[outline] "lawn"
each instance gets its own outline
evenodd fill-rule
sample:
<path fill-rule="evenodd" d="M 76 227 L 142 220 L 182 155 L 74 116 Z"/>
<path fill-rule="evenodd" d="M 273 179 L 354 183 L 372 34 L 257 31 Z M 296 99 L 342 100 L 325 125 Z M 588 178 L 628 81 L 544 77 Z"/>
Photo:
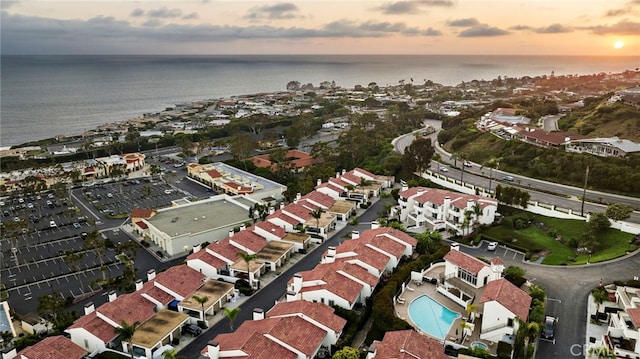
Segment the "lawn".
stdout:
<path fill-rule="evenodd" d="M 532 220 L 532 224 L 523 229 L 514 229 L 507 225 L 501 225 L 484 229 L 481 234 L 518 249 L 529 251 L 532 262 L 540 256 L 544 256 L 543 264 L 555 265 L 592 263 L 609 260 L 625 255 L 628 250 L 635 250 L 637 246 L 628 244 L 634 236 L 611 228 L 597 235 L 598 245 L 595 252 L 590 256 L 586 253 L 579 253 L 567 244 L 570 239 L 576 239 L 589 230 L 585 221 L 553 218 L 519 211 L 503 218 L 503 224 L 507 221 L 512 222 L 513 218 L 527 218 Z M 561 240 L 551 237 L 546 231 L 555 231 Z"/>

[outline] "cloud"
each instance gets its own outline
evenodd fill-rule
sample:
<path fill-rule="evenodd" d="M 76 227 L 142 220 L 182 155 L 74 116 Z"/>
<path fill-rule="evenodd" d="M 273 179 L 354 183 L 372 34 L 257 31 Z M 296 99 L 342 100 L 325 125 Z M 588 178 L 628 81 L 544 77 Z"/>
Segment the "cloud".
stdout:
<path fill-rule="evenodd" d="M 199 15 L 195 12 L 188 14 L 182 17 L 182 19 L 186 20 L 197 19 L 199 18 Z"/>
<path fill-rule="evenodd" d="M 448 21 L 447 24 L 448 26 L 455 27 L 466 27 L 477 26 L 481 25 L 479 21 L 475 18 L 461 18 L 463 19 L 459 19 Z"/>
<path fill-rule="evenodd" d="M 540 34 L 549 34 L 562 33 L 566 33 L 574 31 L 574 29 L 570 27 L 559 24 L 553 24 L 548 26 L 535 28 L 530 26 L 524 25 L 517 25 L 509 27 L 509 30 L 520 31 L 529 31 Z"/>
<path fill-rule="evenodd" d="M 329 23 L 320 28 L 260 26 L 240 26 L 161 24 L 162 18 L 151 18 L 142 26 L 109 17 L 97 17 L 87 20 L 64 20 L 3 13 L 2 22 L 2 41 L 0 51 L 4 54 L 132 54 L 157 53 L 165 49 L 171 54 L 171 48 L 177 45 L 198 44 L 211 45 L 239 40 L 276 39 L 285 41 L 289 39 L 338 38 L 377 38 L 397 35 L 422 36 L 439 36 L 440 32 L 431 28 L 412 27 L 400 22 L 379 22 L 375 21 L 359 22 L 343 20 Z"/>
<path fill-rule="evenodd" d="M 599 25 L 595 26 L 583 27 L 583 29 L 588 30 L 597 35 L 607 35 L 611 34 L 616 35 L 628 35 L 635 36 L 640 35 L 640 22 L 636 22 L 625 19 L 615 24 L 607 25 Z"/>
<path fill-rule="evenodd" d="M 624 15 L 628 13 L 628 10 L 626 9 L 613 9 L 608 11 L 607 11 L 604 16 L 607 17 L 614 17 Z"/>
<path fill-rule="evenodd" d="M 140 8 L 137 8 L 133 10 L 130 15 L 132 17 L 139 17 L 143 16 L 145 12 L 144 10 Z"/>
<path fill-rule="evenodd" d="M 15 0 L 2 0 L 0 3 L 0 9 L 5 10 L 3 9 L 7 9 L 19 3 L 19 1 Z"/>
<path fill-rule="evenodd" d="M 248 12 L 244 17 L 252 21 L 271 20 L 285 20 L 298 18 L 302 18 L 302 16 L 298 14 L 299 10 L 295 4 L 291 3 L 277 3 L 272 5 L 266 5 L 252 8 Z"/>
<path fill-rule="evenodd" d="M 400 1 L 389 3 L 383 4 L 375 9 L 378 10 L 385 14 L 395 15 L 400 14 L 416 14 L 420 13 L 423 7 L 432 7 L 436 6 L 447 7 L 455 5 L 452 1 L 436 0 L 431 1 L 427 0 L 409 0 L 407 1 Z"/>
<path fill-rule="evenodd" d="M 161 8 L 149 10 L 147 12 L 147 16 L 153 18 L 178 18 L 182 16 L 182 11 L 179 9 L 170 9 L 166 7 Z"/>
<path fill-rule="evenodd" d="M 464 30 L 457 36 L 462 37 L 491 37 L 508 35 L 510 33 L 507 31 L 496 27 L 492 27 L 488 25 L 482 24 L 483 25 L 474 26 L 470 28 Z"/>

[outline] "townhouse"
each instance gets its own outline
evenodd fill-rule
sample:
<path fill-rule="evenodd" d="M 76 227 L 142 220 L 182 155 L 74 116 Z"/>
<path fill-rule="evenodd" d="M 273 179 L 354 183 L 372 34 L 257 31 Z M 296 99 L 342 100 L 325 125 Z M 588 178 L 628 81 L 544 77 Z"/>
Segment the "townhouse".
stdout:
<path fill-rule="evenodd" d="M 157 274 L 153 269 L 149 271 L 146 284 L 141 280 L 136 281 L 136 291 L 118 296 L 114 291 L 108 293 L 108 302 L 96 308 L 92 302 L 84 306 L 84 315 L 75 321 L 66 331 L 70 335 L 71 341 L 89 353 L 97 353 L 109 350 L 121 351 L 125 353 L 133 352 L 138 357 L 152 358 L 155 353 L 166 345 L 180 338 L 183 325 L 205 319 L 206 314 L 213 314 L 235 294 L 233 284 L 214 281 L 207 281 L 204 275 L 184 265 L 179 265 Z M 116 332 L 116 328 L 122 327 L 123 323 L 130 325 L 139 323 L 130 343 L 123 342 Z M 208 299 L 205 305 L 194 304 L 193 296 L 206 296 Z"/>
<path fill-rule="evenodd" d="M 426 227 L 432 230 L 453 231 L 459 235 L 466 235 L 470 233 L 474 225 L 481 225 L 490 224 L 494 222 L 498 205 L 498 201 L 494 199 L 475 195 L 471 195 L 438 189 L 422 187 L 404 187 L 399 193 L 398 205 L 392 209 L 390 216 L 397 218 L 408 226 Z"/>
<path fill-rule="evenodd" d="M 606 348 L 613 352 L 614 355 L 619 358 L 640 358 L 640 290 L 637 288 L 622 286 L 618 286 L 615 290 L 614 298 L 616 306 L 610 310 L 610 315 L 607 329 L 602 338 L 602 342 Z"/>
<path fill-rule="evenodd" d="M 330 357 L 331 346 L 336 344 L 347 321 L 335 314 L 332 308 L 324 304 L 301 301 L 277 303 L 266 315 L 262 309 L 256 308 L 253 312 L 253 320 L 245 321 L 235 332 L 216 336 L 204 349 L 202 354 L 210 359 L 233 358 L 275 358 L 308 359 L 319 357 Z"/>
<path fill-rule="evenodd" d="M 385 333 L 382 341 L 377 340 L 372 343 L 367 352 L 366 359 L 385 359 L 389 358 L 404 359 L 445 359 L 450 358 L 442 351 L 442 345 L 439 341 L 424 335 L 420 334 L 413 330 L 402 330 L 398 331 L 389 331 Z"/>
<path fill-rule="evenodd" d="M 57 335 L 55 336 L 47 337 L 35 344 L 25 348 L 17 353 L 15 348 L 6 348 L 2 353 L 2 358 L 7 359 L 38 359 L 53 358 L 76 359 L 80 359 L 85 358 L 88 352 L 81 347 L 77 345 L 67 338 L 61 335 Z"/>

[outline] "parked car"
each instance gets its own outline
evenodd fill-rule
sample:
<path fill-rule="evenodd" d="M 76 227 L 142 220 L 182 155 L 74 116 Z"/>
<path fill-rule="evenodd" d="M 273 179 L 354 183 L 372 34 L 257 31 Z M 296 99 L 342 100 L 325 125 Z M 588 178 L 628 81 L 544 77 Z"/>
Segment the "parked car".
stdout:
<path fill-rule="evenodd" d="M 192 336 L 197 336 L 201 334 L 202 333 L 202 329 L 196 325 L 194 324 L 188 324 L 183 327 L 183 333 L 188 333 L 194 335 Z"/>
<path fill-rule="evenodd" d="M 463 164 L 464 167 L 472 167 L 472 163 L 468 161 L 464 161 Z"/>
<path fill-rule="evenodd" d="M 51 220 L 49 223 L 49 226 L 52 228 L 57 227 L 57 225 L 55 221 Z"/>
<path fill-rule="evenodd" d="M 551 316 L 546 316 L 545 319 L 545 325 L 543 329 L 541 334 L 541 338 L 549 340 L 554 340 L 555 333 L 555 329 L 557 324 L 558 318 Z"/>
<path fill-rule="evenodd" d="M 73 225 L 74 228 L 77 229 L 81 227 L 81 226 L 78 222 L 74 222 Z"/>
<path fill-rule="evenodd" d="M 514 180 L 515 179 L 511 176 L 505 176 L 502 178 L 504 181 L 513 182 Z"/>
<path fill-rule="evenodd" d="M 488 247 L 487 245 L 487 250 L 491 251 L 495 251 L 497 249 L 498 243 L 499 242 L 489 242 Z"/>

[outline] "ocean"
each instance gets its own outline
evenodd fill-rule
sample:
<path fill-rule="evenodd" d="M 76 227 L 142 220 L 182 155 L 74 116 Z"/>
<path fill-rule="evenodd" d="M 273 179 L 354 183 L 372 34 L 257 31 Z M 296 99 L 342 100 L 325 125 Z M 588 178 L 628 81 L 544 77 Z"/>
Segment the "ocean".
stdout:
<path fill-rule="evenodd" d="M 334 81 L 339 86 L 349 88 L 374 82 L 380 86 L 395 85 L 401 80 L 421 84 L 428 80 L 447 85 L 456 85 L 463 81 L 495 79 L 499 76 L 514 77 L 548 75 L 553 71 L 556 75 L 618 72 L 640 68 L 640 57 L 494 56 L 458 55 L 454 56 L 434 55 L 263 55 L 240 55 L 236 56 L 1 56 L 0 61 L 0 146 L 9 146 L 61 135 L 76 135 L 105 123 L 125 120 L 140 116 L 146 112 L 156 112 L 180 103 L 264 92 L 284 91 L 287 83 L 293 80 L 318 86 L 322 81 Z"/>

